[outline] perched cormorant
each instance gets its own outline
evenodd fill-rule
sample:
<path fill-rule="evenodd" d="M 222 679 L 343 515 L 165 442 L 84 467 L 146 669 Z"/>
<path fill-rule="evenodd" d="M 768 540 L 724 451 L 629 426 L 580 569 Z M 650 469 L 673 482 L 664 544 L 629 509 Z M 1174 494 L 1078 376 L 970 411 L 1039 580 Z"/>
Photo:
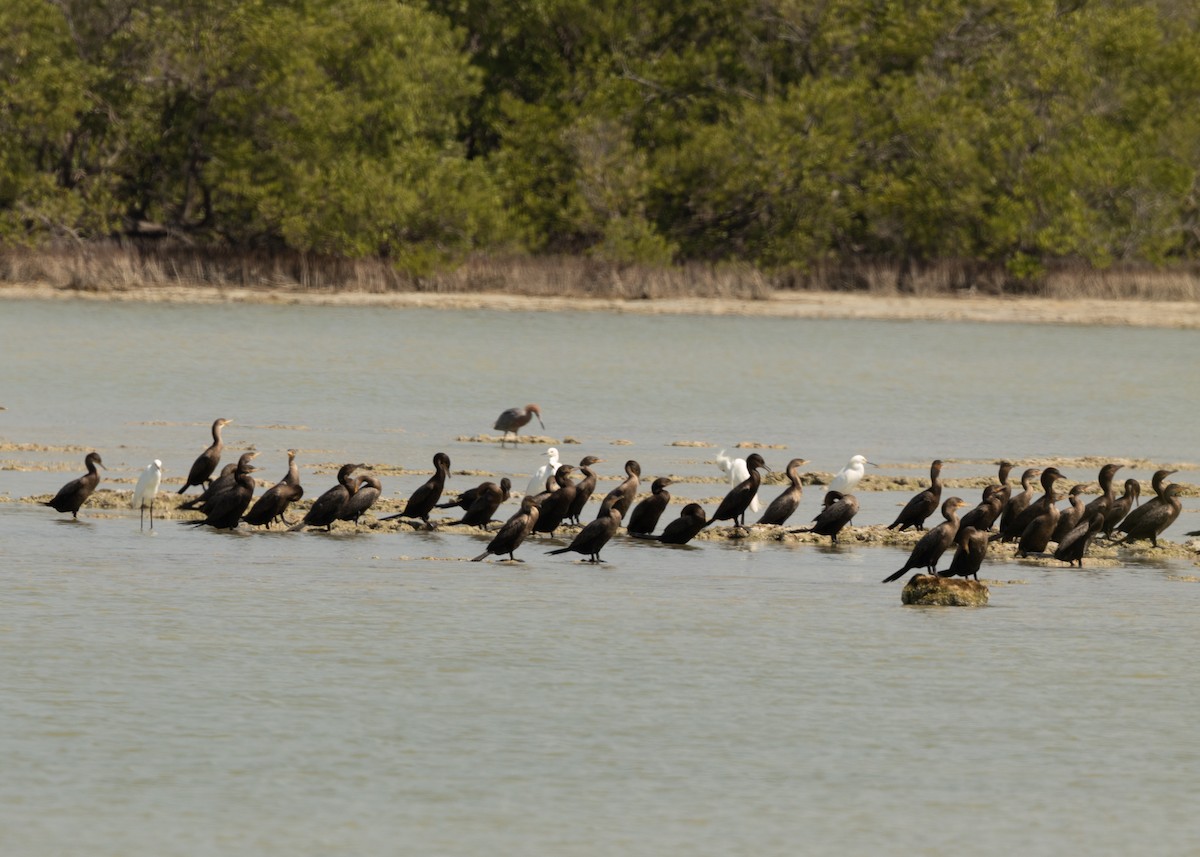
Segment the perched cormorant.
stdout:
<path fill-rule="evenodd" d="M 1141 490 L 1139 481 L 1129 477 L 1124 484 L 1124 493 L 1113 501 L 1105 515 L 1105 520 L 1103 529 L 1105 538 L 1111 539 L 1113 531 L 1129 513 L 1140 496 Z"/>
<path fill-rule="evenodd" d="M 382 521 L 404 518 L 421 520 L 427 529 L 432 530 L 435 526 L 429 521 L 429 516 L 440 498 L 449 475 L 451 464 L 450 458 L 443 452 L 437 452 L 433 458 L 434 472 L 430 478 L 415 490 L 409 498 L 403 511 L 380 519 Z M 417 524 L 410 522 L 414 529 L 418 528 Z"/>
<path fill-rule="evenodd" d="M 569 475 L 575 468 L 568 464 L 562 464 L 557 470 L 554 476 L 556 489 L 541 499 L 539 515 L 534 531 L 552 536 L 565 519 L 576 492 L 576 485 Z"/>
<path fill-rule="evenodd" d="M 788 531 L 792 533 L 811 533 L 830 536 L 833 544 L 837 543 L 838 536 L 842 529 L 850 523 L 859 510 L 859 505 L 856 496 L 835 491 L 828 491 L 824 498 L 822 511 L 812 519 L 812 526 Z"/>
<path fill-rule="evenodd" d="M 1123 465 L 1110 463 L 1104 465 L 1099 472 L 1098 479 L 1101 495 L 1087 504 L 1083 515 L 1077 523 L 1088 520 L 1092 512 L 1099 511 L 1106 515 L 1116 498 L 1112 483 L 1116 473 Z"/>
<path fill-rule="evenodd" d="M 975 507 L 964 514 L 960 520 L 960 530 L 970 527 L 983 532 L 989 532 L 994 522 L 999 516 L 1004 504 L 1004 495 L 1005 485 L 988 485 L 984 490 L 981 502 Z"/>
<path fill-rule="evenodd" d="M 957 509 L 968 504 L 957 497 L 951 497 L 942 504 L 942 514 L 945 520 L 926 532 L 913 548 L 908 559 L 902 568 L 885 578 L 882 582 L 887 583 L 897 580 L 909 570 L 915 568 L 926 568 L 930 574 L 936 574 L 936 566 L 943 553 L 954 543 L 958 528 Z"/>
<path fill-rule="evenodd" d="M 749 472 L 746 459 L 726 456 L 724 448 L 716 456 L 716 462 L 721 472 L 727 474 L 731 488 L 746 480 L 749 476 Z M 757 492 L 750 501 L 749 511 L 757 512 L 762 508 Z"/>
<path fill-rule="evenodd" d="M 585 477 L 576 486 L 575 496 L 567 515 L 567 519 L 575 524 L 579 524 L 581 515 L 587 503 L 594 492 L 598 476 L 595 472 L 590 469 L 592 464 L 599 463 L 604 460 L 594 455 L 587 455 L 580 461 L 579 470 Z"/>
<path fill-rule="evenodd" d="M 744 515 L 761 484 L 759 469 L 769 469 L 760 454 L 752 453 L 747 459 L 748 477 L 727 493 L 709 520 L 708 526 L 720 520 L 732 520 L 735 526 L 744 526 Z"/>
<path fill-rule="evenodd" d="M 640 482 L 641 469 L 639 463 L 635 460 L 627 460 L 624 468 L 627 477 L 603 498 L 597 518 L 607 517 L 609 509 L 617 509 L 622 517 L 628 512 L 637 493 Z"/>
<path fill-rule="evenodd" d="M 523 498 L 519 510 L 505 522 L 489 543 L 485 552 L 473 558 L 473 562 L 480 562 L 490 555 L 499 555 L 507 553 L 510 561 L 523 562 L 523 560 L 516 559 L 513 553 L 533 529 L 536 524 L 539 514 L 537 497 L 526 494 Z"/>
<path fill-rule="evenodd" d="M 986 555 L 989 541 L 987 532 L 971 526 L 962 526 L 961 522 L 955 538 L 957 547 L 948 569 L 937 573 L 939 577 L 973 577 L 978 581 L 978 571 Z"/>
<path fill-rule="evenodd" d="M 211 497 L 203 509 L 205 515 L 204 519 L 182 522 L 194 527 L 211 526 L 217 529 L 235 529 L 253 498 L 256 482 L 252 474 L 256 469 L 251 463 L 257 452 L 245 452 L 239 459 L 234 474 L 234 482 L 231 487 Z"/>
<path fill-rule="evenodd" d="M 94 451 L 88 453 L 85 457 L 85 465 L 87 469 L 87 473 L 65 484 L 52 499 L 43 503 L 59 512 L 70 512 L 77 520 L 77 514 L 82 505 L 91 496 L 99 482 L 100 477 L 97 467 L 106 469 L 102 463 L 100 455 Z"/>
<path fill-rule="evenodd" d="M 799 468 L 807 463 L 807 459 L 795 458 L 787 462 L 786 473 L 791 485 L 772 501 L 758 521 L 757 524 L 783 525 L 797 509 L 802 498 L 803 488 L 799 472 Z"/>
<path fill-rule="evenodd" d="M 1020 537 L 1022 530 L 1018 528 L 1018 520 L 1033 500 L 1033 481 L 1041 474 L 1041 470 L 1037 468 L 1029 468 L 1022 473 L 1021 482 L 1023 489 L 1020 493 L 1012 496 L 1002 511 L 998 533 L 991 538 L 998 538 L 1004 542 L 1010 542 Z"/>
<path fill-rule="evenodd" d="M 440 508 L 446 508 L 452 505 L 462 505 L 466 502 L 464 515 L 458 524 L 486 528 L 501 504 L 510 497 L 511 489 L 511 480 L 505 476 L 498 485 L 490 481 L 482 483 L 474 489 L 470 489 L 461 496 L 457 504 L 443 504 Z"/>
<path fill-rule="evenodd" d="M 610 507 L 607 514 L 590 522 L 574 536 L 569 546 L 546 552 L 550 555 L 556 555 L 568 552 L 575 552 L 589 557 L 588 562 L 600 563 L 600 552 L 620 527 L 621 514 L 615 505 Z"/>
<path fill-rule="evenodd" d="M 865 466 L 869 464 L 875 467 L 879 467 L 874 463 L 868 461 L 864 455 L 854 455 L 849 461 L 832 479 L 827 488 L 827 493 L 836 491 L 844 496 L 850 494 L 865 474 Z"/>
<path fill-rule="evenodd" d="M 252 506 L 243 518 L 244 522 L 256 526 L 265 526 L 269 529 L 272 523 L 277 520 L 286 525 L 292 524 L 284 517 L 288 506 L 303 497 L 303 489 L 300 484 L 298 467 L 295 462 L 297 450 L 290 448 L 287 452 L 288 458 L 288 471 L 281 481 L 266 490 Z"/>
<path fill-rule="evenodd" d="M 1041 473 L 1040 480 L 1044 491 L 1043 496 L 1032 502 L 1015 522 L 1015 526 L 1021 529 L 1015 557 L 1025 557 L 1033 553 L 1039 554 L 1044 552 L 1050 541 L 1060 515 L 1056 503 L 1059 498 L 1055 491 L 1055 482 L 1066 478 L 1054 467 L 1048 467 Z"/>
<path fill-rule="evenodd" d="M 343 505 L 338 515 L 338 519 L 354 523 L 357 528 L 360 517 L 373 506 L 380 496 L 382 487 L 379 479 L 372 474 L 362 474 L 354 480 L 354 489 Z"/>
<path fill-rule="evenodd" d="M 502 445 L 504 444 L 509 433 L 513 433 L 515 445 L 519 429 L 529 423 L 533 416 L 537 417 L 539 424 L 545 429 L 542 419 L 539 406 L 531 403 L 523 407 L 516 407 L 510 408 L 501 413 L 493 426 L 494 430 L 500 430 L 504 433 L 502 437 Z"/>
<path fill-rule="evenodd" d="M 153 529 L 155 497 L 161 483 L 162 471 L 162 461 L 155 458 L 142 472 L 135 486 L 132 497 L 132 507 L 140 510 L 141 527 L 144 528 L 145 509 L 149 508 L 150 514 L 150 528 Z"/>
<path fill-rule="evenodd" d="M 354 470 L 365 465 L 360 464 L 345 464 L 339 470 L 337 476 L 337 485 L 327 490 L 314 501 L 302 520 L 289 527 L 289 531 L 296 531 L 308 526 L 324 526 L 328 533 L 337 519 L 342 507 L 353 491 L 354 486 L 352 475 Z"/>
<path fill-rule="evenodd" d="M 667 477 L 659 477 L 654 480 L 651 487 L 651 496 L 640 501 L 633 509 L 628 519 L 627 532 L 632 535 L 649 534 L 653 532 L 663 512 L 670 501 L 670 493 L 665 489 L 673 481 Z"/>
<path fill-rule="evenodd" d="M 210 481 L 204 487 L 201 493 L 195 497 L 180 504 L 178 508 L 182 510 L 197 510 L 204 512 L 207 504 L 212 498 L 233 486 L 238 462 L 230 462 L 223 466 L 218 476 Z"/>
<path fill-rule="evenodd" d="M 1097 509 L 1089 512 L 1085 510 L 1085 518 L 1076 524 L 1059 542 L 1054 553 L 1054 557 L 1071 565 L 1077 563 L 1081 569 L 1083 558 L 1089 546 L 1096 535 L 1104 526 L 1105 516 L 1103 510 Z"/>
<path fill-rule="evenodd" d="M 998 480 L 1002 501 L 1000 506 L 1001 512 L 1007 504 L 1011 496 L 1012 490 L 1009 481 L 1009 476 L 1015 464 L 1006 460 L 1001 460 L 997 462 L 998 466 Z M 960 530 L 962 525 L 960 522 Z"/>
<path fill-rule="evenodd" d="M 903 531 L 910 527 L 914 527 L 919 530 L 923 530 L 925 520 L 937 509 L 941 499 L 942 487 L 941 472 L 943 465 L 942 460 L 934 460 L 931 465 L 930 474 L 931 486 L 911 498 L 892 524 L 888 525 L 887 529 L 897 529 Z"/>
<path fill-rule="evenodd" d="M 212 425 L 211 431 L 213 440 L 212 444 L 199 455 L 193 463 L 184 484 L 177 493 L 182 494 L 192 485 L 198 486 L 208 482 L 220 459 L 223 449 L 221 433 L 225 426 L 232 423 L 230 419 L 218 418 Z"/>
<path fill-rule="evenodd" d="M 1167 478 L 1177 471 L 1161 469 L 1154 473 L 1151 481 L 1151 485 L 1156 497 L 1150 499 L 1147 503 L 1131 510 L 1115 529 L 1118 532 L 1127 533 L 1133 528 L 1139 527 L 1141 519 L 1162 502 L 1165 495 L 1166 487 L 1165 483 Z"/>
<path fill-rule="evenodd" d="M 1128 518 L 1120 526 L 1119 530 L 1127 535 L 1114 544 L 1123 544 L 1149 539 L 1154 547 L 1158 547 L 1157 538 L 1176 520 L 1182 509 L 1182 503 L 1178 496 L 1183 490 L 1183 485 L 1179 483 L 1172 483 L 1163 490 L 1162 494 L 1137 509 L 1143 513 L 1131 524 Z"/>
<path fill-rule="evenodd" d="M 669 522 L 660 535 L 655 536 L 650 534 L 630 532 L 635 537 L 648 540 L 655 540 L 665 544 L 683 545 L 690 541 L 705 527 L 707 520 L 703 507 L 697 503 L 688 503 L 681 511 L 679 517 Z"/>
<path fill-rule="evenodd" d="M 1068 496 L 1069 505 L 1060 511 L 1057 523 L 1049 540 L 1058 543 L 1085 517 L 1085 505 L 1080 496 L 1089 488 L 1087 483 L 1078 483 L 1070 489 Z"/>
<path fill-rule="evenodd" d="M 556 447 L 551 447 L 546 450 L 547 463 L 536 469 L 531 477 L 526 489 L 526 495 L 537 495 L 546 489 L 547 480 L 553 477 L 560 465 L 559 452 Z"/>

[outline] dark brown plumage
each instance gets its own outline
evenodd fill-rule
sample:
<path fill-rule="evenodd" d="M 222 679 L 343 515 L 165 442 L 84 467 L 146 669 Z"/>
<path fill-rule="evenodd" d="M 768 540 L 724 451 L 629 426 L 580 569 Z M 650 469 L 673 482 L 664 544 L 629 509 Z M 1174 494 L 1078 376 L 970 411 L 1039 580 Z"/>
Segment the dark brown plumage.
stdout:
<path fill-rule="evenodd" d="M 492 427 L 505 433 L 502 436 L 502 446 L 510 433 L 514 435 L 514 444 L 520 428 L 524 427 L 535 415 L 544 431 L 545 427 L 542 421 L 539 405 L 534 404 L 528 404 L 522 408 L 518 407 L 510 408 L 501 413 Z"/>
<path fill-rule="evenodd" d="M 1115 528 L 1116 532 L 1128 533 L 1130 529 L 1139 527 L 1141 519 L 1160 503 L 1165 495 L 1167 478 L 1177 471 L 1161 469 L 1154 473 L 1151 482 L 1151 486 L 1155 496 L 1146 503 L 1131 510 L 1121 522 Z"/>
<path fill-rule="evenodd" d="M 1092 512 L 1099 511 L 1106 515 L 1116 499 L 1113 482 L 1116 473 L 1123 465 L 1110 463 L 1104 465 L 1099 472 L 1098 479 L 1100 490 L 1100 496 L 1089 502 L 1086 506 L 1083 514 L 1077 523 L 1088 520 Z"/>
<path fill-rule="evenodd" d="M 208 503 L 216 496 L 233 486 L 238 462 L 230 462 L 223 466 L 217 477 L 207 483 L 200 494 L 193 498 L 180 504 L 178 508 L 182 510 L 196 510 L 204 512 Z"/>
<path fill-rule="evenodd" d="M 761 468 L 769 470 L 760 454 L 753 453 L 745 459 L 749 476 L 729 491 L 722 500 L 717 509 L 709 519 L 707 526 L 721 520 L 732 520 L 735 526 L 744 526 L 744 517 L 761 484 L 762 475 L 758 472 Z"/>
<path fill-rule="evenodd" d="M 902 532 L 912 526 L 922 531 L 926 519 L 937 509 L 941 499 L 942 487 L 941 472 L 943 465 L 942 460 L 934 460 L 931 465 L 930 474 L 931 483 L 930 487 L 920 492 L 910 499 L 892 524 L 888 525 L 887 529 L 897 529 Z"/>
<path fill-rule="evenodd" d="M 492 520 L 495 513 L 501 504 L 511 496 L 511 480 L 505 476 L 498 485 L 492 482 L 485 482 L 473 490 L 474 495 L 469 504 L 463 517 L 458 524 L 486 528 Z"/>
<path fill-rule="evenodd" d="M 1097 509 L 1090 512 L 1085 512 L 1085 519 L 1076 524 L 1059 542 L 1054 553 L 1056 559 L 1066 562 L 1070 565 L 1078 563 L 1078 567 L 1082 568 L 1083 558 L 1094 537 L 1100 532 L 1104 525 L 1105 516 L 1103 511 Z"/>
<path fill-rule="evenodd" d="M 379 498 L 382 488 L 380 480 L 372 474 L 362 474 L 354 480 L 352 492 L 343 505 L 338 514 L 338 519 L 355 523 L 356 529 L 361 516 L 370 509 Z"/>
<path fill-rule="evenodd" d="M 1068 494 L 1069 505 L 1059 512 L 1058 521 L 1050 538 L 1051 541 L 1058 543 L 1084 518 L 1085 510 L 1085 505 L 1080 496 L 1087 490 L 1088 485 L 1084 483 L 1073 485 Z"/>
<path fill-rule="evenodd" d="M 652 484 L 650 496 L 640 501 L 634 508 L 628 519 L 627 532 L 633 535 L 648 534 L 653 532 L 660 518 L 670 501 L 670 493 L 665 489 L 673 481 L 667 477 L 658 477 Z"/>
<path fill-rule="evenodd" d="M 219 462 L 223 450 L 222 429 L 233 421 L 223 418 L 218 418 L 212 425 L 211 431 L 213 443 L 199 455 L 192 464 L 185 482 L 177 493 L 182 494 L 192 485 L 199 486 L 209 481 Z"/>
<path fill-rule="evenodd" d="M 1111 539 L 1113 531 L 1123 520 L 1134 506 L 1140 496 L 1141 491 L 1140 484 L 1135 478 L 1125 480 L 1123 494 L 1114 500 L 1106 513 L 1103 530 L 1105 537 Z"/>
<path fill-rule="evenodd" d="M 552 536 L 567 516 L 576 492 L 576 485 L 569 475 L 574 469 L 573 465 L 565 464 L 559 466 L 554 475 L 555 490 L 545 496 L 537 495 L 541 499 L 539 515 L 534 531 Z"/>
<path fill-rule="evenodd" d="M 955 538 L 957 547 L 948 569 L 938 572 L 939 577 L 973 577 L 978 581 L 978 571 L 986 555 L 989 541 L 987 532 L 971 526 L 962 526 L 961 522 Z"/>
<path fill-rule="evenodd" d="M 626 478 L 605 496 L 600 507 L 597 518 L 606 518 L 611 509 L 617 509 L 622 517 L 628 512 L 637 493 L 640 482 L 641 469 L 639 463 L 635 460 L 630 460 L 625 463 Z"/>
<path fill-rule="evenodd" d="M 251 463 L 252 459 L 257 456 L 257 452 L 247 452 L 240 457 L 235 470 L 232 485 L 211 497 L 204 506 L 203 511 L 205 515 L 204 519 L 181 522 L 195 527 L 210 526 L 216 529 L 235 529 L 252 501 L 256 483 L 252 474 L 256 469 Z"/>
<path fill-rule="evenodd" d="M 975 507 L 964 514 L 960 521 L 960 530 L 969 527 L 985 532 L 990 531 L 992 525 L 1002 510 L 1004 502 L 1004 487 L 1000 485 L 991 485 L 984 489 L 981 502 Z"/>
<path fill-rule="evenodd" d="M 1015 557 L 1024 557 L 1035 553 L 1039 554 L 1045 551 L 1054 532 L 1060 513 L 1056 505 L 1059 498 L 1055 490 L 1055 482 L 1065 478 L 1055 467 L 1048 467 L 1042 472 L 1040 479 L 1044 491 L 1043 496 L 1031 503 L 1016 521 L 1016 526 L 1022 528 Z"/>
<path fill-rule="evenodd" d="M 660 535 L 630 533 L 635 537 L 648 540 L 655 540 L 665 544 L 682 545 L 692 540 L 705 526 L 707 522 L 703 507 L 696 503 L 691 503 L 684 506 L 678 518 L 669 522 Z"/>
<path fill-rule="evenodd" d="M 1018 518 L 1022 515 L 1032 501 L 1034 495 L 1033 484 L 1035 479 L 1041 474 L 1041 470 L 1037 468 L 1029 468 L 1022 473 L 1021 482 L 1023 490 L 1019 494 L 1012 495 L 1002 511 L 998 533 L 992 538 L 998 538 L 1004 542 L 1010 542 L 1019 538 L 1022 530 L 1017 527 Z"/>
<path fill-rule="evenodd" d="M 799 468 L 807 463 L 807 459 L 795 458 L 787 462 L 786 473 L 790 483 L 789 487 L 772 501 L 759 519 L 757 524 L 784 525 L 798 507 L 803 495 L 803 487 L 800 476 Z"/>
<path fill-rule="evenodd" d="M 76 520 L 79 509 L 95 490 L 101 477 L 97 468 L 104 468 L 99 454 L 93 450 L 85 456 L 85 464 L 87 471 L 84 475 L 70 481 L 61 487 L 54 497 L 43 504 L 60 512 L 70 512 Z"/>
<path fill-rule="evenodd" d="M 423 522 L 426 529 L 433 530 L 434 526 L 429 519 L 429 515 L 435 507 L 440 498 L 449 475 L 451 464 L 450 458 L 443 452 L 437 452 L 433 458 L 434 472 L 430 478 L 415 490 L 409 498 L 403 511 L 380 519 L 386 521 L 401 518 L 417 519 Z M 418 525 L 409 521 L 416 530 Z"/>
<path fill-rule="evenodd" d="M 811 533 L 830 536 L 833 544 L 837 543 L 838 535 L 853 519 L 860 509 L 856 496 L 835 491 L 828 491 L 824 498 L 822 511 L 812 519 L 812 526 L 789 531 L 793 533 Z"/>
<path fill-rule="evenodd" d="M 958 528 L 957 509 L 968 504 L 957 497 L 951 497 L 942 504 L 942 513 L 945 520 L 926 532 L 913 548 L 908 559 L 902 568 L 885 578 L 882 582 L 887 583 L 897 580 L 909 570 L 915 568 L 926 568 L 930 574 L 936 574 L 936 565 L 945 551 L 954 543 Z"/>
<path fill-rule="evenodd" d="M 598 518 L 588 523 L 580 532 L 576 534 L 568 546 L 547 552 L 550 555 L 557 555 L 569 552 L 575 552 L 587 556 L 589 562 L 600 563 L 600 552 L 620 527 L 621 514 L 614 505 L 605 517 Z"/>
<path fill-rule="evenodd" d="M 1115 543 L 1124 544 L 1149 539 L 1154 547 L 1158 547 L 1157 538 L 1176 520 L 1182 509 L 1182 503 L 1178 497 L 1184 487 L 1176 482 L 1166 487 L 1161 495 L 1151 500 L 1138 509 L 1142 513 L 1135 522 L 1129 524 L 1128 517 L 1119 529 L 1126 534 L 1124 538 Z"/>
<path fill-rule="evenodd" d="M 364 464 L 344 464 L 338 471 L 336 485 L 325 492 L 314 501 L 302 520 L 289 527 L 289 531 L 295 531 L 307 526 L 323 526 L 330 531 L 343 505 L 349 497 L 354 487 L 352 472 Z"/>
<path fill-rule="evenodd" d="M 288 470 L 286 475 L 277 483 L 266 490 L 252 506 L 243 518 L 244 522 L 256 526 L 265 526 L 269 529 L 272 523 L 279 521 L 286 525 L 290 525 L 285 516 L 287 509 L 291 503 L 303 498 L 303 489 L 300 483 L 298 468 L 295 461 L 297 453 L 296 449 L 290 449 L 286 452 L 288 456 Z"/>
<path fill-rule="evenodd" d="M 593 455 L 587 455 L 580 461 L 579 469 L 584 478 L 576 486 L 575 497 L 568 512 L 567 519 L 576 524 L 580 524 L 580 518 L 587 503 L 594 492 L 598 476 L 595 472 L 590 469 L 592 464 L 599 463 L 604 460 Z"/>
<path fill-rule="evenodd" d="M 480 562 L 490 555 L 499 555 L 507 553 L 510 561 L 524 562 L 514 557 L 514 550 L 520 546 L 536 524 L 539 512 L 537 497 L 526 495 L 522 500 L 519 510 L 505 522 L 489 543 L 485 552 L 473 558 L 472 562 Z"/>

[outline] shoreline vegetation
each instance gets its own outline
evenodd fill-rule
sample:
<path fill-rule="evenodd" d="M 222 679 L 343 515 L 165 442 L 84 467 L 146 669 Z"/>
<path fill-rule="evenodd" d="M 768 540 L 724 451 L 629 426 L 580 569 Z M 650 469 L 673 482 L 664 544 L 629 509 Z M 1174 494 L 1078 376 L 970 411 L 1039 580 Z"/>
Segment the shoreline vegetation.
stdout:
<path fill-rule="evenodd" d="M 62 250 L 9 250 L 0 255 L 0 298 L 207 303 L 224 302 L 524 311 L 596 311 L 653 314 L 742 315 L 799 318 L 922 320 L 1154 327 L 1200 329 L 1200 273 L 1189 268 L 1118 267 L 1099 271 L 1083 265 L 1048 272 L 1035 281 L 1018 283 L 966 263 L 942 262 L 919 266 L 873 261 L 838 265 L 798 275 L 795 271 L 771 274 L 743 265 L 689 265 L 665 267 L 604 262 L 584 257 L 473 256 L 454 267 L 419 277 L 403 274 L 383 260 L 345 260 L 294 253 L 224 253 L 186 249 L 147 249 L 113 244 Z"/>

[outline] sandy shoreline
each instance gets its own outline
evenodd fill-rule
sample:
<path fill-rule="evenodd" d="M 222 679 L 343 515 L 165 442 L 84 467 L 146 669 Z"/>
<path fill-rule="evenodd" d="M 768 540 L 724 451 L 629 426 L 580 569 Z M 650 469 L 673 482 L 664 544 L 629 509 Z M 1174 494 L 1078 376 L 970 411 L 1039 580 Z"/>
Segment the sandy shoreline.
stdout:
<path fill-rule="evenodd" d="M 893 296 L 835 292 L 779 292 L 764 300 L 740 300 L 711 298 L 636 300 L 596 298 L 535 296 L 493 293 L 341 292 L 276 288 L 235 288 L 172 286 L 112 291 L 82 291 L 32 284 L 24 285 L 0 285 L 0 299 L 73 300 L 199 304 L 242 303 L 326 306 L 457 309 L 485 309 L 507 311 L 590 311 L 620 313 L 690 315 L 732 315 L 808 319 L 873 319 L 1148 327 L 1200 330 L 1200 301 L 1182 301 L 1016 298 L 971 295 L 935 297 Z"/>

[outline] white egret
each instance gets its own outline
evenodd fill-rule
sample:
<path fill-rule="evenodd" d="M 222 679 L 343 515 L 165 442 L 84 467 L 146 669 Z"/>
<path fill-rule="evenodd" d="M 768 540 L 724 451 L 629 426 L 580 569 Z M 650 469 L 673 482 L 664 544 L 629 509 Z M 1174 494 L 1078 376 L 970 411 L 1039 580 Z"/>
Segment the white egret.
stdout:
<path fill-rule="evenodd" d="M 730 486 L 734 487 L 749 478 L 749 471 L 745 458 L 732 458 L 726 455 L 723 448 L 716 458 L 716 462 L 721 472 L 727 474 Z M 750 502 L 749 509 L 755 513 L 762 509 L 757 490 Z"/>
<path fill-rule="evenodd" d="M 537 469 L 528 483 L 526 494 L 530 496 L 546 491 L 546 480 L 556 473 L 560 465 L 559 458 L 559 451 L 553 447 L 549 447 L 545 453 L 548 459 L 547 463 Z"/>
<path fill-rule="evenodd" d="M 150 528 L 153 529 L 153 513 L 155 498 L 161 483 L 163 465 L 160 459 L 156 459 L 146 466 L 140 475 L 133 492 L 132 501 L 132 507 L 140 510 L 141 525 L 144 530 L 145 509 L 149 508 L 150 514 Z"/>
<path fill-rule="evenodd" d="M 865 473 L 865 466 L 869 464 L 874 467 L 879 467 L 874 463 L 868 461 L 864 455 L 855 455 L 849 461 L 834 477 L 827 488 L 827 491 L 835 491 L 845 494 L 851 494 Z"/>

